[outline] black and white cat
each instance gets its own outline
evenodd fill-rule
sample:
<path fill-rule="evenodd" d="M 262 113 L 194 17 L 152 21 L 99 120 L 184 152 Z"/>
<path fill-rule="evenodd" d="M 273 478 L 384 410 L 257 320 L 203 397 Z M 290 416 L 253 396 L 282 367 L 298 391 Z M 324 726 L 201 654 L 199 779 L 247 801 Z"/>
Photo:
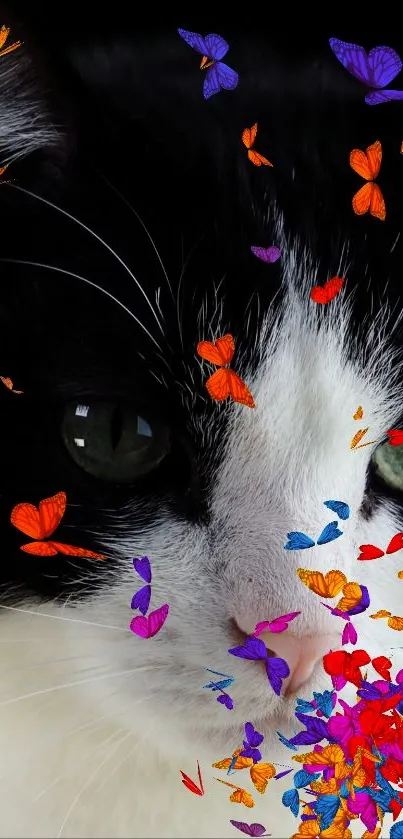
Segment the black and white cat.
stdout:
<path fill-rule="evenodd" d="M 233 20 L 222 22 L 199 14 L 134 26 L 128 10 L 114 6 L 114 20 L 83 20 L 73 2 L 62 21 L 60 9 L 4 10 L 0 22 L 11 26 L 9 41 L 23 40 L 21 48 L 0 58 L 0 152 L 9 182 L 1 187 L 0 373 L 11 377 L 20 396 L 1 386 L 0 585 L 0 837 L 234 837 L 230 819 L 262 822 L 273 836 L 290 836 L 298 824 L 280 802 L 290 780 L 273 781 L 251 812 L 229 801 L 230 790 L 215 782 L 212 765 L 241 744 L 244 722 L 250 720 L 266 735 L 264 759 L 292 766 L 274 731 L 295 731 L 295 698 L 329 686 L 320 661 L 324 652 L 340 643 L 340 624 L 297 579 L 296 569 L 339 570 L 370 587 L 371 612 L 384 608 L 401 615 L 400 554 L 370 563 L 356 563 L 359 545 L 369 542 L 384 547 L 402 525 L 396 474 L 383 464 L 383 480 L 374 472 L 373 445 L 352 452 L 350 442 L 359 427 L 368 426 L 367 440 L 383 441 L 402 419 L 401 312 L 403 191 L 400 104 L 370 109 L 364 102 L 365 88 L 338 65 L 326 40 L 332 35 L 370 47 L 382 42 L 399 49 L 394 32 L 351 32 L 339 21 L 299 43 L 299 33 Z M 107 562 L 60 556 L 36 557 L 19 550 L 28 539 L 10 524 L 10 511 L 19 501 L 36 504 L 62 490 L 67 493 L 67 509 L 56 535 L 58 540 L 107 554 Z M 290 662 L 292 672 L 281 697 L 274 696 L 261 665 L 227 656 L 257 622 L 296 610 L 302 614 L 272 646 Z M 198 340 L 213 340 L 229 331 L 236 339 L 233 366 L 254 394 L 256 409 L 210 400 L 204 384 L 212 369 L 195 354 Z M 240 73 L 238 89 L 203 100 L 199 57 L 178 37 L 177 28 L 222 34 L 230 44 L 228 63 Z M 379 180 L 387 206 L 387 221 L 354 217 L 350 199 L 361 183 L 349 166 L 349 152 L 380 139 L 384 150 Z M 169 617 L 157 637 L 145 641 L 129 631 L 131 598 L 138 585 L 131 558 L 148 554 L 153 570 L 151 609 L 169 603 Z M 303 551 L 284 551 L 287 532 L 300 530 L 316 538 L 332 516 L 322 503 L 329 498 L 346 501 L 352 511 L 339 540 Z M 360 646 L 375 656 L 399 644 L 399 635 L 366 613 L 356 620 Z M 230 713 L 205 689 L 207 667 L 235 676 Z M 335 301 L 323 307 L 310 301 L 311 287 L 337 274 L 346 280 Z M 240 139 L 244 128 L 259 125 L 257 149 L 274 163 L 273 168 L 253 166 Z M 273 244 L 282 249 L 280 261 L 268 266 L 251 255 L 250 246 Z M 195 779 L 199 760 L 206 794 L 197 798 L 181 785 L 180 769 Z M 365 412 L 361 426 L 352 419 L 359 403 Z"/>

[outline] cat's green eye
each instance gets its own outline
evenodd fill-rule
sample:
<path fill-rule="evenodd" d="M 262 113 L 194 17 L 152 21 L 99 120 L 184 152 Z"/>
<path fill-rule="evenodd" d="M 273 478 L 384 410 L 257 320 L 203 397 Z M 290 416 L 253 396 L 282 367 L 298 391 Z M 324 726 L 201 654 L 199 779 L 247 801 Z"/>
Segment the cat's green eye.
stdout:
<path fill-rule="evenodd" d="M 97 478 L 117 483 L 130 483 L 155 469 L 170 451 L 169 429 L 156 423 L 149 423 L 133 409 L 115 402 L 87 401 L 71 402 L 66 405 L 62 421 L 62 435 L 66 448 L 76 463 L 84 470 Z"/>
<path fill-rule="evenodd" d="M 392 446 L 389 442 L 385 442 L 376 448 L 372 456 L 372 465 L 376 474 L 382 481 L 395 490 L 403 491 L 403 446 Z"/>

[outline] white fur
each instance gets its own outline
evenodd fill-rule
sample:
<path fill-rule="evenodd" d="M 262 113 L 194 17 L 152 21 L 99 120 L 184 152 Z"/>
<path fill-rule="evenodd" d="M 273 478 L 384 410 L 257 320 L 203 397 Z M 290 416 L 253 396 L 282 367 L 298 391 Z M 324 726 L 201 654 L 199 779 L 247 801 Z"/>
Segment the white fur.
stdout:
<path fill-rule="evenodd" d="M 290 776 L 271 783 L 252 811 L 228 801 L 231 791 L 212 779 L 226 775 L 210 766 L 241 744 L 244 722 L 251 719 L 266 736 L 262 757 L 292 766 L 290 751 L 278 745 L 274 730 L 293 731 L 294 700 L 275 697 L 260 665 L 229 656 L 227 650 L 238 642 L 229 623 L 232 617 L 247 626 L 296 609 L 303 611 L 291 630 L 298 635 L 314 635 L 343 628 L 297 578 L 296 568 L 342 569 L 350 579 L 365 582 L 371 592 L 371 609 L 354 621 L 359 631 L 359 645 L 375 656 L 400 643 L 400 635 L 367 615 L 383 607 L 400 614 L 403 585 L 396 575 L 403 562 L 399 554 L 369 563 L 356 563 L 359 544 L 372 542 L 384 548 L 401 525 L 391 509 L 382 508 L 368 524 L 359 514 L 371 448 L 350 451 L 350 440 L 361 425 L 351 418 L 359 403 L 363 405 L 369 439 L 377 439 L 391 426 L 401 410 L 391 369 L 391 357 L 384 340 L 386 320 L 368 326 L 368 335 L 357 340 L 356 363 L 349 361 L 345 350 L 349 335 L 349 304 L 342 294 L 324 310 L 309 301 L 309 289 L 317 279 L 307 259 L 297 261 L 291 248 L 284 255 L 285 303 L 277 318 L 269 317 L 255 349 L 262 355 L 257 377 L 246 377 L 256 400 L 256 410 L 228 405 L 229 429 L 211 497 L 211 521 L 208 527 L 185 524 L 162 509 L 140 538 L 130 535 L 136 510 L 126 510 L 119 520 L 121 536 L 110 545 L 121 557 L 121 571 L 85 605 L 24 604 L 33 614 L 6 612 L 0 618 L 1 691 L 0 696 L 0 837 L 224 837 L 237 835 L 228 820 L 261 821 L 274 836 L 290 836 L 299 824 L 281 804 L 281 792 L 291 786 Z M 153 568 L 153 608 L 170 603 L 169 618 L 160 633 L 150 641 L 137 638 L 126 629 L 131 618 L 130 599 L 138 584 L 129 557 L 149 554 Z M 335 517 L 322 503 L 329 498 L 349 502 L 351 519 L 339 523 L 344 535 L 329 545 L 298 552 L 285 552 L 286 533 L 298 529 L 317 539 L 325 524 Z M 234 711 L 227 712 L 202 685 L 208 681 L 205 666 L 234 675 Z M 180 768 L 196 780 L 196 760 L 201 763 L 206 793 L 201 799 L 188 792 L 180 783 Z M 301 696 L 311 697 L 313 690 L 330 686 L 320 667 Z M 253 791 L 245 772 L 236 782 Z M 396 669 L 403 665 L 401 651 L 394 651 Z M 363 833 L 362 825 L 353 824 L 354 836 Z M 234 368 L 241 369 L 241 359 L 235 357 Z M 204 430 L 214 440 L 213 426 Z"/>

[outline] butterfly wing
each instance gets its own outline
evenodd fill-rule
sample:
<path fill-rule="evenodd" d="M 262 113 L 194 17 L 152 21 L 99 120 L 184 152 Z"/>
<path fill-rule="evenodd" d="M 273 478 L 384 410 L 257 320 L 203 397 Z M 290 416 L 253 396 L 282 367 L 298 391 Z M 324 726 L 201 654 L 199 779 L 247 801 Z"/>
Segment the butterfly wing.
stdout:
<path fill-rule="evenodd" d="M 218 76 L 218 80 L 221 88 L 228 90 L 232 90 L 236 88 L 238 84 L 239 78 L 239 74 L 226 64 L 221 61 L 219 61 L 215 66 L 216 71 Z"/>
<path fill-rule="evenodd" d="M 22 41 L 17 41 L 3 49 L 2 48 L 6 41 L 10 32 L 10 28 L 2 25 L 0 32 L 0 56 L 3 56 L 7 54 L 12 52 L 22 45 Z"/>
<path fill-rule="evenodd" d="M 252 395 L 245 383 L 232 369 L 226 369 L 228 383 L 230 394 L 233 400 L 238 403 L 246 406 L 250 408 L 255 408 L 255 403 Z"/>
<path fill-rule="evenodd" d="M 281 692 L 283 679 L 288 677 L 290 674 L 290 670 L 288 664 L 284 659 L 276 657 L 266 658 L 265 664 L 267 676 L 273 690 L 279 696 Z"/>
<path fill-rule="evenodd" d="M 336 276 L 327 280 L 324 286 L 324 290 L 327 298 L 326 302 L 330 302 L 340 291 L 344 283 L 344 279 Z"/>
<path fill-rule="evenodd" d="M 267 650 L 265 645 L 262 640 L 252 637 L 248 637 L 244 643 L 244 644 L 228 650 L 229 653 L 238 657 L 248 660 L 263 660 L 267 658 Z"/>
<path fill-rule="evenodd" d="M 151 583 L 152 577 L 151 567 L 150 562 L 147 556 L 142 557 L 133 559 L 133 566 L 135 570 L 142 579 L 147 583 Z"/>
<path fill-rule="evenodd" d="M 336 608 L 341 611 L 348 612 L 352 609 L 356 607 L 358 603 L 362 600 L 362 593 L 361 586 L 356 582 L 351 582 L 346 584 L 343 588 L 343 596 L 337 605 Z"/>
<path fill-rule="evenodd" d="M 152 612 L 148 615 L 149 637 L 153 637 L 159 632 L 166 620 L 168 615 L 169 609 L 169 605 L 165 604 L 156 610 Z"/>
<path fill-rule="evenodd" d="M 245 722 L 245 735 L 248 742 L 249 746 L 255 748 L 261 744 L 264 740 L 264 736 L 254 728 L 253 724 L 249 722 Z"/>
<path fill-rule="evenodd" d="M 349 518 L 350 514 L 350 510 L 349 506 L 345 502 L 334 500 L 329 500 L 324 502 L 324 505 L 332 511 L 336 513 L 340 519 L 345 520 Z"/>
<path fill-rule="evenodd" d="M 256 789 L 260 794 L 264 794 L 269 780 L 275 776 L 276 770 L 272 764 L 259 762 L 250 767 L 250 777 Z"/>
<path fill-rule="evenodd" d="M 179 28 L 177 31 L 181 38 L 190 46 L 195 50 L 202 55 L 208 55 L 207 39 L 202 37 L 199 33 L 194 32 Z"/>
<path fill-rule="evenodd" d="M 298 550 L 307 549 L 312 547 L 316 544 L 311 538 L 302 532 L 291 532 L 287 534 L 288 542 L 284 545 L 284 549 L 289 550 Z"/>
<path fill-rule="evenodd" d="M 40 502 L 39 507 L 39 513 L 42 533 L 41 538 L 46 538 L 50 536 L 60 523 L 66 508 L 67 498 L 65 492 L 60 492 L 55 495 Z"/>
<path fill-rule="evenodd" d="M 350 153 L 350 166 L 354 171 L 366 180 L 372 180 L 378 176 L 382 159 L 382 147 L 380 142 L 377 141 L 368 147 L 367 146 L 366 153 L 359 149 L 353 149 Z"/>
<path fill-rule="evenodd" d="M 87 558 L 104 560 L 107 558 L 103 555 L 83 548 L 77 547 L 63 543 L 57 542 L 52 540 L 51 545 L 60 553 L 64 555 Z"/>
<path fill-rule="evenodd" d="M 403 617 L 396 616 L 392 616 L 388 618 L 387 622 L 389 627 L 397 631 L 402 631 L 403 629 Z"/>
<path fill-rule="evenodd" d="M 12 510 L 10 517 L 11 524 L 14 526 L 26 535 L 34 539 L 42 539 L 45 534 L 43 533 L 41 523 L 39 511 L 33 504 L 27 503 L 19 503 Z"/>
<path fill-rule="evenodd" d="M 273 164 L 269 160 L 259 153 L 254 150 L 250 149 L 248 152 L 248 157 L 251 162 L 255 165 L 259 167 L 263 165 L 273 167 Z"/>
<path fill-rule="evenodd" d="M 151 594 L 151 585 L 146 585 L 136 592 L 133 597 L 131 603 L 131 609 L 137 609 L 144 615 L 146 615 L 150 604 Z"/>
<path fill-rule="evenodd" d="M 150 638 L 149 626 L 147 618 L 143 616 L 135 616 L 131 621 L 129 627 L 132 632 L 140 637 L 145 638 Z"/>
<path fill-rule="evenodd" d="M 343 532 L 339 530 L 337 526 L 338 522 L 334 521 L 327 524 L 320 535 L 317 541 L 317 544 L 320 545 L 328 544 L 329 542 L 333 541 L 343 535 Z"/>
<path fill-rule="evenodd" d="M 392 101 L 399 101 L 403 100 L 403 90 L 379 90 L 375 91 L 372 91 L 365 96 L 365 102 L 371 106 L 386 103 Z"/>
<path fill-rule="evenodd" d="M 321 572 L 302 569 L 297 569 L 297 573 L 302 582 L 315 593 L 325 598 L 332 598 L 337 596 L 347 582 L 346 576 L 340 570 L 331 570 L 324 576 Z"/>
<path fill-rule="evenodd" d="M 386 217 L 386 207 L 383 195 L 381 190 L 377 183 L 371 183 L 370 208 L 370 214 L 374 217 L 380 220 L 384 221 Z"/>
<path fill-rule="evenodd" d="M 186 788 L 187 788 L 195 794 L 196 794 L 202 797 L 203 793 L 192 780 L 189 776 L 187 776 L 181 769 L 180 772 L 182 776 L 182 782 Z"/>
<path fill-rule="evenodd" d="M 248 128 L 244 129 L 242 136 L 242 141 L 248 150 L 251 149 L 255 141 L 257 135 L 258 125 L 257 121 L 250 129 Z"/>
<path fill-rule="evenodd" d="M 35 541 L 19 547 L 21 550 L 32 555 L 41 556 L 54 556 L 59 552 L 52 542 Z"/>
<path fill-rule="evenodd" d="M 389 555 L 402 549 L 403 549 L 403 533 L 399 532 L 392 538 L 387 548 L 386 549 L 385 553 Z"/>
<path fill-rule="evenodd" d="M 272 621 L 264 621 L 259 623 L 255 625 L 254 637 L 260 634 L 267 629 L 271 632 L 275 633 L 279 633 L 284 631 L 288 628 L 288 624 L 298 616 L 302 612 L 298 611 L 298 612 L 289 613 L 285 615 L 280 616 Z"/>
<path fill-rule="evenodd" d="M 226 368 L 220 368 L 208 378 L 205 384 L 207 390 L 211 398 L 217 401 L 223 401 L 229 397 L 230 393 L 229 370 Z"/>
<path fill-rule="evenodd" d="M 386 87 L 398 74 L 402 68 L 402 61 L 396 51 L 389 47 L 385 46 L 379 46 L 372 49 L 368 55 L 368 61 L 371 73 L 370 87 L 381 88 Z"/>
<path fill-rule="evenodd" d="M 242 804 L 247 807 L 250 808 L 254 807 L 255 803 L 252 797 L 246 790 L 239 788 L 230 796 L 230 801 L 234 803 L 238 803 Z"/>
<path fill-rule="evenodd" d="M 354 195 L 352 199 L 352 206 L 355 214 L 360 216 L 365 214 L 369 211 L 371 203 L 372 191 L 373 182 L 367 182 L 364 186 L 359 189 Z M 357 432 L 357 436 L 359 432 Z"/>
<path fill-rule="evenodd" d="M 207 50 L 206 51 L 206 55 L 211 59 L 215 61 L 220 61 L 225 56 L 229 49 L 229 45 L 220 35 L 212 33 L 207 35 L 204 40 L 205 40 Z"/>
<path fill-rule="evenodd" d="M 255 246 L 251 246 L 251 250 L 254 255 L 262 261 L 268 263 L 274 263 L 280 258 L 281 254 L 281 250 L 277 247 L 273 246 L 266 248 Z"/>
<path fill-rule="evenodd" d="M 366 85 L 371 86 L 372 76 L 367 53 L 362 46 L 342 41 L 336 38 L 330 38 L 329 43 L 333 53 L 339 61 L 348 71 L 353 76 Z"/>
<path fill-rule="evenodd" d="M 254 837 L 262 837 L 266 830 L 266 828 L 262 825 L 257 823 L 253 823 L 249 825 L 246 823 L 233 820 L 230 820 L 230 823 L 237 829 L 249 836 Z"/>
<path fill-rule="evenodd" d="M 389 611 L 380 609 L 382 610 L 377 610 L 379 611 L 374 614 L 369 616 L 373 619 L 380 619 L 385 617 L 389 617 L 391 614 Z"/>
<path fill-rule="evenodd" d="M 357 431 L 353 438 L 350 444 L 350 449 L 354 449 L 363 438 L 367 432 L 368 430 L 368 426 L 367 428 Z"/>
<path fill-rule="evenodd" d="M 354 421 L 355 420 L 358 420 L 363 418 L 363 411 L 362 406 L 359 405 L 357 409 L 357 410 L 353 416 Z"/>
<path fill-rule="evenodd" d="M 217 339 L 214 343 L 207 341 L 202 341 L 197 344 L 197 353 L 204 359 L 217 366 L 223 366 L 231 363 L 235 349 L 235 342 L 233 337 L 231 334 L 227 334 Z"/>
<path fill-rule="evenodd" d="M 387 431 L 387 435 L 389 439 L 388 441 L 390 445 L 397 446 L 403 444 L 403 430 L 396 429 L 392 429 Z"/>
<path fill-rule="evenodd" d="M 299 795 L 298 791 L 294 788 L 286 791 L 283 793 L 282 800 L 283 805 L 291 810 L 292 814 L 296 817 L 298 816 L 299 808 Z"/>
<path fill-rule="evenodd" d="M 376 546 L 370 544 L 360 545 L 360 554 L 357 558 L 358 561 L 367 561 L 375 559 L 384 556 L 384 552 Z"/>
<path fill-rule="evenodd" d="M 221 90 L 221 86 L 218 73 L 217 64 L 212 64 L 207 70 L 205 76 L 203 87 L 203 95 L 206 100 L 217 94 Z"/>

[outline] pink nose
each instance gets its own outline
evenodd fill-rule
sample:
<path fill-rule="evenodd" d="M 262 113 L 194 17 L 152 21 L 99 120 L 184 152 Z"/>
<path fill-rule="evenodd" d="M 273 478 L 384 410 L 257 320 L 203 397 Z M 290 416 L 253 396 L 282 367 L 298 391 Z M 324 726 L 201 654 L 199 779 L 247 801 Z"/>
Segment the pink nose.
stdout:
<path fill-rule="evenodd" d="M 283 695 L 288 695 L 296 693 L 310 678 L 316 665 L 329 650 L 340 649 L 341 636 L 336 633 L 310 637 L 299 638 L 287 632 L 281 633 L 265 632 L 258 636 L 265 644 L 267 648 L 287 662 L 290 670 L 290 675 L 284 683 Z"/>

